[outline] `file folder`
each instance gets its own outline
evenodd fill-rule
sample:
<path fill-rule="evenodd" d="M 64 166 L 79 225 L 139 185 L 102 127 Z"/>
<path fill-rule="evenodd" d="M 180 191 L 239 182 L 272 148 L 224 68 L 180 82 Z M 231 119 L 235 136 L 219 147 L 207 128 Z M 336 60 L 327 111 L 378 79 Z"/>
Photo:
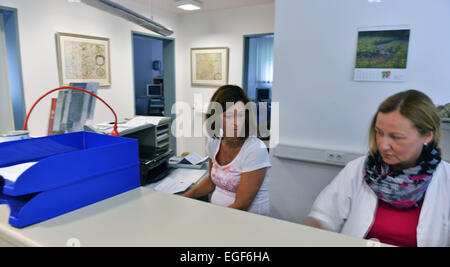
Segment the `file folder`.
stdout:
<path fill-rule="evenodd" d="M 0 143 L 0 168 L 28 162 L 37 162 L 21 174 L 15 182 L 6 179 L 0 176 L 0 204 L 8 204 L 10 209 L 9 224 L 19 228 L 49 219 L 99 201 L 130 190 L 140 186 L 138 141 L 134 139 L 84 132 L 72 133 Z"/>

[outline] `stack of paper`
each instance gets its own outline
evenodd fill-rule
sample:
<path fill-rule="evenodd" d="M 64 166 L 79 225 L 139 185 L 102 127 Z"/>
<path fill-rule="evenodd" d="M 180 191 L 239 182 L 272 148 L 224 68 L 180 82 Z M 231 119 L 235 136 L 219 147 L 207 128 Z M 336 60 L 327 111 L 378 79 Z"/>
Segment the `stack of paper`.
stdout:
<path fill-rule="evenodd" d="M 152 116 L 138 116 L 126 122 L 123 126 L 128 127 L 130 128 L 137 127 L 148 124 L 158 125 L 161 120 L 165 118 L 164 117 Z"/>
<path fill-rule="evenodd" d="M 19 164 L 7 167 L 1 168 L 0 169 L 0 176 L 1 176 L 5 179 L 10 180 L 8 181 L 15 182 L 18 178 L 19 176 L 32 166 L 38 162 L 26 162 L 28 163 Z"/>
<path fill-rule="evenodd" d="M 161 120 L 165 118 L 166 117 L 154 116 L 139 116 L 127 121 L 122 121 L 118 122 L 118 127 L 117 129 L 119 133 L 129 129 L 138 127 L 149 124 L 156 125 L 158 125 Z M 114 122 L 103 122 L 92 126 L 95 130 L 103 133 L 108 134 L 113 130 Z"/>

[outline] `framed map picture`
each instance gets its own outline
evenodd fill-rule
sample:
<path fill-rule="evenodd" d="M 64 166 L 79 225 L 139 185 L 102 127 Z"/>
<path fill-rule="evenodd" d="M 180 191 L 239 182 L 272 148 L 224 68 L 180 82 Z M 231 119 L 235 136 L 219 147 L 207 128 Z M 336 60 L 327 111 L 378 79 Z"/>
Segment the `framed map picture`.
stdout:
<path fill-rule="evenodd" d="M 228 83 L 228 72 L 229 48 L 225 47 L 215 47 L 211 48 L 191 48 L 191 82 L 192 86 L 220 86 L 224 85 Z"/>
<path fill-rule="evenodd" d="M 89 36 L 65 33 L 56 33 L 57 42 L 57 46 L 59 69 L 60 84 L 63 86 L 67 86 L 72 82 L 98 82 L 102 86 L 111 86 L 110 63 L 110 56 L 109 39 L 107 38 Z"/>

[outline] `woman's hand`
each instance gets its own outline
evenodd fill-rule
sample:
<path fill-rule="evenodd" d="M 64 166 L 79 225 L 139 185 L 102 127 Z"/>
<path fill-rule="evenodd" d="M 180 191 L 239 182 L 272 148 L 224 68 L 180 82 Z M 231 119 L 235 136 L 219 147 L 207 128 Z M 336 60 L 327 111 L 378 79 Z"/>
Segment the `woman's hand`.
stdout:
<path fill-rule="evenodd" d="M 195 187 L 181 195 L 182 196 L 190 198 L 198 198 L 207 195 L 215 190 L 215 185 L 212 181 L 210 177 L 211 177 L 211 173 L 212 163 L 211 159 L 209 159 L 209 176 L 204 179 L 198 184 Z"/>

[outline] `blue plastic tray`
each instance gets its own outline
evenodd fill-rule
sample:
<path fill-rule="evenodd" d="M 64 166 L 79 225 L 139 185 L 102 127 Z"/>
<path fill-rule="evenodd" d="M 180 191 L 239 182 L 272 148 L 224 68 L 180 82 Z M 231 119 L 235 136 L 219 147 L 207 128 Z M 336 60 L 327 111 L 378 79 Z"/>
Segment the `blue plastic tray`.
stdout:
<path fill-rule="evenodd" d="M 0 143 L 0 167 L 5 167 L 27 162 L 39 162 L 28 169 L 14 182 L 4 179 L 0 175 L 0 203 L 7 203 L 11 210 L 9 223 L 16 227 L 22 227 L 48 219 L 141 186 L 140 185 L 139 175 L 138 140 L 85 132 L 67 134 Z"/>

